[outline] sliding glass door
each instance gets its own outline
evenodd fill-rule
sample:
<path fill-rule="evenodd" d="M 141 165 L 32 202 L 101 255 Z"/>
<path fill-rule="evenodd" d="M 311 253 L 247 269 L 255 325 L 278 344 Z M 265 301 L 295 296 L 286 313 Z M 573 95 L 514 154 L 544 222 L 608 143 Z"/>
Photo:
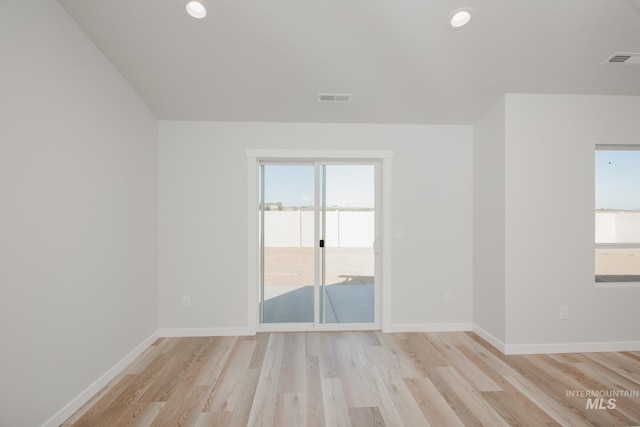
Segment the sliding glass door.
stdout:
<path fill-rule="evenodd" d="M 320 213 L 323 244 L 321 250 L 321 323 L 365 323 L 374 322 L 375 255 L 374 247 L 376 243 L 375 198 L 375 172 L 374 165 L 321 165 L 322 186 Z"/>
<path fill-rule="evenodd" d="M 260 299 L 260 323 L 303 323 L 314 322 L 314 295 L 315 273 L 314 244 L 315 204 L 315 169 L 313 165 L 289 165 L 265 164 L 261 167 L 260 234 Z"/>
<path fill-rule="evenodd" d="M 307 164 L 293 163 L 260 163 L 260 257 L 259 322 L 264 325 L 295 325 L 303 329 L 322 328 L 322 325 L 371 326 L 376 322 L 376 251 L 378 223 L 376 216 L 376 177 L 377 165 L 369 163 L 332 164 L 316 162 Z"/>

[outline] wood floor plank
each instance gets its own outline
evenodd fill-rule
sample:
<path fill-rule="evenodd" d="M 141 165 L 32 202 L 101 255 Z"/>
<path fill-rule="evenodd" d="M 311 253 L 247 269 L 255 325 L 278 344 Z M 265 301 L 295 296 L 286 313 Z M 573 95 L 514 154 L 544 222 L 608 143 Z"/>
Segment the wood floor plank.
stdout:
<path fill-rule="evenodd" d="M 125 395 L 129 396 L 128 391 L 136 376 L 129 374 L 129 376 L 121 376 L 117 382 L 110 384 L 67 420 L 61 427 L 67 427 L 72 426 L 80 427 L 89 426 L 101 417 L 104 412 L 113 405 L 115 401 Z"/>
<path fill-rule="evenodd" d="M 260 369 L 265 356 L 266 351 L 270 335 L 266 333 L 260 333 L 256 335 L 256 345 L 253 357 L 251 362 L 250 369 Z"/>
<path fill-rule="evenodd" d="M 447 342 L 433 334 L 431 340 L 442 356 L 445 358 L 449 365 L 455 367 L 460 374 L 462 374 L 469 384 L 473 385 L 476 390 L 481 391 L 502 391 L 501 387 L 497 384 L 477 365 L 467 358 L 461 350 L 465 346 L 461 344 L 457 345 L 443 345 Z"/>
<path fill-rule="evenodd" d="M 556 402 L 558 402 L 564 406 L 576 406 L 583 403 L 581 399 L 573 397 L 567 396 L 567 390 L 580 390 L 589 389 L 589 386 L 597 386 L 586 381 L 583 375 L 572 375 L 567 368 L 558 364 L 546 355 L 526 355 L 513 362 L 515 367 L 520 370 L 521 375 L 526 377 L 530 381 L 538 383 L 544 383 L 546 386 L 546 393 L 554 397 Z M 627 419 L 624 415 L 616 411 L 608 411 L 592 410 L 589 412 L 581 413 L 580 417 L 588 423 L 599 425 L 630 425 L 631 420 Z M 526 367 L 522 366 L 526 363 Z"/>
<path fill-rule="evenodd" d="M 201 347 L 201 340 L 191 342 L 185 347 L 184 359 L 180 359 L 171 364 L 170 353 L 162 353 L 159 358 L 148 366 L 143 372 L 150 371 L 146 381 L 138 382 L 131 382 L 130 386 L 139 386 L 134 390 L 122 394 L 119 400 L 104 411 L 91 425 L 96 427 L 118 425 L 135 425 L 140 416 L 148 410 L 149 406 L 154 406 L 158 403 L 166 403 L 171 393 L 163 396 L 163 399 L 155 399 L 159 390 L 169 390 L 164 386 L 169 383 L 171 391 L 178 390 L 183 378 L 177 379 L 176 373 L 185 374 L 190 361 Z M 192 383 L 180 389 L 185 393 L 191 389 Z M 167 406 L 163 404 L 161 411 L 166 410 Z M 172 369 L 166 369 L 169 365 Z M 155 417 L 151 424 L 155 423 Z M 171 404 L 167 408 L 172 408 Z"/>
<path fill-rule="evenodd" d="M 442 395 L 429 378 L 410 378 L 405 380 L 419 407 L 428 421 L 420 425 L 444 426 L 458 427 L 464 425 L 449 404 Z"/>
<path fill-rule="evenodd" d="M 356 408 L 349 408 L 349 414 L 352 427 L 386 427 L 386 425 L 378 407 L 358 407 Z"/>
<path fill-rule="evenodd" d="M 281 375 L 277 391 L 282 394 L 289 393 L 306 393 L 306 355 L 305 350 L 306 346 L 304 334 L 294 333 L 289 333 L 284 336 L 285 339 L 281 364 Z"/>
<path fill-rule="evenodd" d="M 164 371 L 170 359 L 169 353 L 160 353 L 158 357 L 143 370 L 141 374 L 137 375 L 132 375 L 132 379 L 124 378 L 120 383 L 126 387 L 121 391 L 111 400 L 111 396 L 106 396 L 94 405 L 91 406 L 87 412 L 78 422 L 73 424 L 75 427 L 86 426 L 96 426 L 113 424 L 115 420 L 127 419 L 132 417 L 141 411 L 149 400 L 143 400 L 143 397 L 147 395 L 149 390 L 154 386 L 157 388 L 162 387 L 162 380 L 156 381 Z M 135 381 L 138 377 L 142 378 L 142 381 Z"/>
<path fill-rule="evenodd" d="M 419 376 L 418 372 L 409 366 L 411 363 L 408 358 L 398 357 L 398 353 L 393 351 L 386 346 L 380 351 L 369 348 L 370 359 L 377 376 L 372 375 L 377 388 L 380 389 L 379 381 L 387 393 L 377 392 L 381 399 L 390 399 L 394 407 L 402 422 L 400 425 L 409 426 L 423 426 L 428 424 L 427 421 L 404 381 L 404 378 L 414 378 Z M 395 343 L 395 341 L 389 341 L 388 343 Z M 388 419 L 396 419 L 394 416 Z"/>
<path fill-rule="evenodd" d="M 260 370 L 251 368 L 245 373 L 244 379 L 238 379 L 242 384 L 240 395 L 241 397 L 235 404 L 235 409 L 229 421 L 229 427 L 245 427 L 249 425 L 249 419 L 260 375 Z"/>
<path fill-rule="evenodd" d="M 407 334 L 407 339 L 399 341 L 402 350 L 409 358 L 414 368 L 419 374 L 418 376 L 423 377 L 427 376 L 430 368 L 437 366 L 448 366 L 448 363 L 442 358 L 440 354 L 428 341 L 422 334 L 416 333 Z"/>
<path fill-rule="evenodd" d="M 482 425 L 488 425 L 496 427 L 508 427 L 508 423 L 501 417 L 477 391 L 470 386 L 470 385 L 454 367 L 440 367 L 434 369 L 456 392 L 467 409 L 472 412 L 476 419 L 478 419 Z"/>
<path fill-rule="evenodd" d="M 293 426 L 306 427 L 307 423 L 306 412 L 306 402 L 305 393 L 280 393 L 279 392 L 275 410 L 274 426 Z"/>
<path fill-rule="evenodd" d="M 369 363 L 363 353 L 358 347 L 358 341 L 348 338 L 352 335 L 346 335 L 343 339 L 338 340 L 337 345 L 338 353 L 337 364 L 345 395 L 349 407 L 372 407 L 377 406 L 379 402 L 375 388 L 366 372 L 366 368 Z"/>
<path fill-rule="evenodd" d="M 429 374 L 428 378 L 456 415 L 461 421 L 464 426 L 482 426 L 481 422 L 471 410 L 465 401 L 459 394 L 460 391 L 455 384 L 450 384 L 438 368 L 432 368 Z M 439 368 L 446 369 L 441 367 Z"/>
<path fill-rule="evenodd" d="M 200 413 L 197 421 L 194 427 L 229 427 L 233 414 L 233 412 L 223 411 L 221 412 L 204 412 Z"/>
<path fill-rule="evenodd" d="M 628 351 L 630 352 L 621 352 L 617 353 L 619 354 L 633 360 L 634 361 L 638 363 L 639 361 L 640 363 L 640 352 L 632 352 Z"/>
<path fill-rule="evenodd" d="M 166 362 L 162 365 L 162 369 L 157 374 L 158 379 L 153 382 L 145 393 L 146 401 L 155 402 L 166 401 L 186 375 L 190 367 L 194 360 L 198 360 L 203 350 L 201 346 L 203 341 L 203 338 L 178 338 L 179 344 L 172 353 L 165 353 L 171 356 L 165 358 Z"/>
<path fill-rule="evenodd" d="M 323 337 L 324 333 L 320 332 L 316 332 L 318 333 L 305 334 L 305 352 L 306 356 L 319 358 L 323 352 Z"/>
<path fill-rule="evenodd" d="M 126 370 L 126 374 L 138 374 L 142 373 L 155 358 L 156 354 L 161 352 L 161 348 L 157 345 L 152 345 L 146 349 L 142 354 L 138 356 Z"/>
<path fill-rule="evenodd" d="M 382 417 L 386 425 L 391 426 L 401 426 L 406 425 L 403 421 L 386 386 L 378 370 L 375 366 L 368 366 L 367 373 L 377 393 L 379 402 L 380 402 L 379 409 Z M 418 409 L 416 404 L 416 409 Z"/>
<path fill-rule="evenodd" d="M 365 426 L 519 426 L 605 426 L 640 425 L 640 352 L 587 353 L 543 355 L 504 355 L 471 332 L 389 334 L 370 332 L 262 333 L 252 337 L 160 338 L 64 423 L 63 427 L 149 426 L 220 427 L 272 426 L 280 427 Z M 615 407 L 595 407 L 581 392 L 627 392 L 636 394 L 616 397 Z"/>
<path fill-rule="evenodd" d="M 240 340 L 229 353 L 229 357 L 224 359 L 228 361 L 224 367 L 224 371 L 220 372 L 218 380 L 210 389 L 209 395 L 202 410 L 205 412 L 233 412 L 242 392 L 242 382 L 237 381 L 248 371 L 255 348 L 256 340 Z"/>
<path fill-rule="evenodd" d="M 153 402 L 146 404 L 140 413 L 135 416 L 129 420 L 127 420 L 121 425 L 125 426 L 146 427 L 150 427 L 158 416 L 161 411 L 166 403 L 164 402 Z"/>
<path fill-rule="evenodd" d="M 514 376 L 518 374 L 509 364 L 509 357 L 502 354 L 496 349 L 484 341 L 476 335 L 474 335 L 469 337 L 468 343 L 470 348 L 476 353 L 491 370 L 503 377 Z"/>
<path fill-rule="evenodd" d="M 325 421 L 327 426 L 343 427 L 347 427 L 351 426 L 351 423 L 341 378 L 322 378 L 322 385 Z"/>
<path fill-rule="evenodd" d="M 163 363 L 164 367 L 172 366 L 172 369 L 160 370 L 157 377 L 149 376 L 153 379 L 146 388 L 138 391 L 126 405 L 126 409 L 120 410 L 118 415 L 103 418 L 110 420 L 103 425 L 136 425 L 138 418 L 151 406 L 159 402 L 165 402 L 161 409 L 150 425 L 158 425 L 158 419 L 168 419 L 172 420 L 183 418 L 194 411 L 200 411 L 206 388 L 199 386 L 194 386 L 194 381 L 205 360 L 205 356 L 215 342 L 209 339 L 200 337 L 195 339 L 182 339 L 182 348 L 173 350 L 176 352 L 181 351 L 184 357 L 173 361 Z M 163 353 L 165 361 L 173 353 Z M 154 387 L 154 385 L 168 385 L 168 387 Z M 159 399 L 156 398 L 160 389 L 162 393 Z M 155 365 L 150 363 L 148 367 L 153 367 L 155 372 Z"/>
<path fill-rule="evenodd" d="M 394 363 L 394 367 L 398 367 L 398 372 L 401 377 L 417 377 L 421 376 L 421 372 L 418 371 L 414 365 L 412 355 L 405 351 L 406 338 L 406 334 L 385 334 L 378 331 L 377 336 L 383 347 L 383 351 L 381 353 L 388 362 Z M 369 351 L 374 350 L 370 348 Z"/>
<path fill-rule="evenodd" d="M 339 378 L 338 357 L 339 357 L 338 353 L 336 340 L 332 339 L 332 335 L 328 333 L 320 333 L 320 352 L 319 357 L 321 377 L 324 378 Z"/>
<path fill-rule="evenodd" d="M 382 346 L 377 334 L 375 331 L 365 331 L 354 334 L 354 337 L 360 341 L 361 345 L 366 347 L 371 346 Z"/>
<path fill-rule="evenodd" d="M 199 373 L 195 381 L 195 384 L 200 385 L 214 385 L 218 380 L 230 355 L 232 350 L 238 339 L 235 337 L 217 337 L 213 340 L 213 344 L 206 355 L 207 362 Z"/>
<path fill-rule="evenodd" d="M 635 363 L 627 358 L 616 353 L 594 353 L 586 355 L 586 357 L 600 364 L 633 382 L 638 386 L 640 386 L 640 370 L 638 370 L 639 363 Z"/>
<path fill-rule="evenodd" d="M 402 425 L 407 426 L 420 426 L 429 425 L 419 404 L 415 399 L 400 373 L 398 369 L 385 369 L 384 363 L 380 363 L 376 369 L 381 380 L 394 406 L 402 421 Z"/>
<path fill-rule="evenodd" d="M 321 380 L 318 356 L 313 356 L 307 355 L 306 360 L 306 393 L 307 397 L 306 418 L 306 423 L 308 427 L 321 427 L 325 425 L 323 399 Z"/>
<path fill-rule="evenodd" d="M 637 388 L 634 383 L 621 376 L 614 375 L 604 367 L 591 365 L 584 363 L 571 364 L 571 368 L 578 370 L 585 376 L 593 380 L 590 384 L 589 390 L 600 390 L 629 391 L 636 390 L 636 394 L 640 394 L 640 388 Z M 640 398 L 616 397 L 616 411 L 620 412 L 627 418 L 636 420 L 640 419 Z"/>
<path fill-rule="evenodd" d="M 560 427 L 559 423 L 551 417 L 533 402 L 527 398 L 514 387 L 507 387 L 501 392 L 481 392 L 482 396 L 488 403 L 502 418 L 509 426 L 533 427 Z"/>
<path fill-rule="evenodd" d="M 150 365 L 154 363 L 158 370 L 162 368 L 164 364 L 162 357 L 163 347 L 174 345 L 177 343 L 168 343 L 159 337 L 150 347 L 119 375 L 111 381 L 63 424 L 62 427 L 66 427 L 72 425 L 81 426 L 94 424 L 102 415 L 102 413 L 110 407 L 115 406 L 116 399 L 126 396 L 130 400 L 141 388 L 136 380 L 139 372 L 145 379 L 143 383 L 148 384 L 153 375 L 149 375 Z M 128 375 L 132 376 L 129 378 L 124 378 Z"/>
<path fill-rule="evenodd" d="M 275 409 L 278 397 L 277 393 L 282 365 L 282 358 L 284 349 L 285 337 L 283 334 L 270 334 L 259 378 L 249 416 L 248 426 L 273 426 L 275 417 Z"/>
<path fill-rule="evenodd" d="M 202 408 L 207 398 L 209 386 L 199 386 L 183 382 L 178 387 L 159 412 L 149 427 L 172 426 L 194 426 L 202 412 Z"/>
<path fill-rule="evenodd" d="M 561 402 L 557 401 L 555 397 L 543 392 L 537 387 L 526 379 L 520 376 L 506 377 L 519 391 L 548 414 L 555 420 L 562 425 L 569 425 L 578 427 L 591 425 L 588 422 L 574 407 L 565 405 Z"/>

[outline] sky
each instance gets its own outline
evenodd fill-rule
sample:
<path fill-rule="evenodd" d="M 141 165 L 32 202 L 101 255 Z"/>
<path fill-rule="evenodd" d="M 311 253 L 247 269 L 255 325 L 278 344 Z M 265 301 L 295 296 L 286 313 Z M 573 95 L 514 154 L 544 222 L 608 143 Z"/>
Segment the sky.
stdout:
<path fill-rule="evenodd" d="M 623 210 L 640 210 L 640 150 L 595 150 L 595 209 Z"/>
<path fill-rule="evenodd" d="M 336 206 L 354 208 L 374 208 L 374 165 L 326 165 L 327 177 L 327 207 Z M 276 203 L 280 202 L 285 206 L 314 206 L 314 165 L 265 165 L 265 203 Z"/>
<path fill-rule="evenodd" d="M 640 150 L 595 150 L 595 208 L 614 210 L 640 210 Z M 370 165 L 327 165 L 327 206 L 374 208 L 374 167 Z M 268 204 L 280 202 L 285 206 L 314 206 L 314 165 L 265 165 L 265 199 Z"/>

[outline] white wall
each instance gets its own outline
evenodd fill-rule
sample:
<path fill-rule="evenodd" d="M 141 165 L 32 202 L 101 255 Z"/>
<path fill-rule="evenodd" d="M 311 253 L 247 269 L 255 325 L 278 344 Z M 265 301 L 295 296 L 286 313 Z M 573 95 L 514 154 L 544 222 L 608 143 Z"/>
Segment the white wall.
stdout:
<path fill-rule="evenodd" d="M 518 351 L 545 344 L 576 343 L 640 343 L 640 311 L 638 307 L 640 288 L 596 289 L 594 285 L 594 151 L 596 144 L 640 144 L 640 97 L 533 95 L 506 95 L 505 218 L 506 242 L 506 342 Z M 569 306 L 570 320 L 559 320 L 559 306 Z"/>
<path fill-rule="evenodd" d="M 495 338 L 503 344 L 505 339 L 505 126 L 505 99 L 503 95 L 495 104 L 479 121 L 474 128 L 474 213 L 473 236 L 473 321 L 477 331 L 487 339 Z"/>
<path fill-rule="evenodd" d="M 55 1 L 3 0 L 0 4 L 0 312 L 0 425 L 13 427 L 42 425 L 157 329 L 157 140 L 158 122 L 134 92 Z"/>
<path fill-rule="evenodd" d="M 160 328 L 246 328 L 246 308 L 246 149 L 393 149 L 393 223 L 405 230 L 405 238 L 393 240 L 392 269 L 391 321 L 395 324 L 414 325 L 471 322 L 472 180 L 472 128 L 468 126 L 369 125 L 183 122 L 161 121 L 160 127 Z M 182 308 L 182 295 L 191 295 L 192 307 Z M 453 304 L 444 304 L 444 293 L 453 291 Z"/>

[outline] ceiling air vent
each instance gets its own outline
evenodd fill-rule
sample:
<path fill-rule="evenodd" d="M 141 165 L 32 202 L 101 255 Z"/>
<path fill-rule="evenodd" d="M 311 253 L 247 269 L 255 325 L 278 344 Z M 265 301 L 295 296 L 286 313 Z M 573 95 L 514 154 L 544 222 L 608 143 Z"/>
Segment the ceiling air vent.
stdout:
<path fill-rule="evenodd" d="M 343 93 L 318 93 L 318 102 L 351 102 L 353 94 Z"/>
<path fill-rule="evenodd" d="M 608 64 L 612 64 L 617 65 L 617 64 L 630 65 L 640 65 L 640 53 L 618 53 L 613 54 L 602 63 L 604 65 Z"/>

